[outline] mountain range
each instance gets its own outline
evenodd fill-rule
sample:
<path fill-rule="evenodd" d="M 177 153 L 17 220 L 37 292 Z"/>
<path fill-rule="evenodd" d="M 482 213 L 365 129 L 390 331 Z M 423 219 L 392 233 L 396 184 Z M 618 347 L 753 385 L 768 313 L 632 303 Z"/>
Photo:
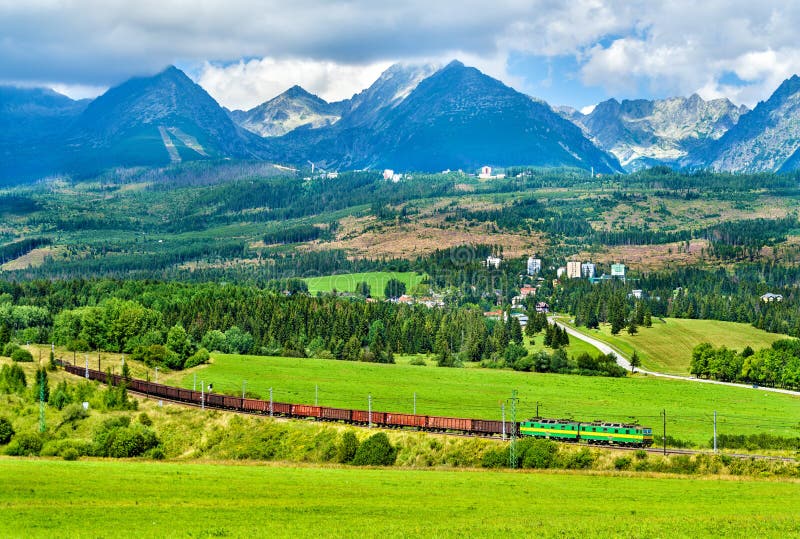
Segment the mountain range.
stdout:
<path fill-rule="evenodd" d="M 230 159 L 263 160 L 286 165 L 305 166 L 310 162 L 325 169 L 392 169 L 402 171 L 474 170 L 483 165 L 499 167 L 514 165 L 579 168 L 600 173 L 617 173 L 655 165 L 735 171 L 783 171 L 800 169 L 800 76 L 785 81 L 768 100 L 760 103 L 751 111 L 724 98 L 707 101 L 696 95 L 658 100 L 607 100 L 586 114 L 567 107 L 554 108 L 455 60 L 446 66 L 396 64 L 385 71 L 370 87 L 346 100 L 329 103 L 297 86 L 248 111 L 230 111 L 221 107 L 207 92 L 174 66 L 150 77 L 137 77 L 113 88 L 92 101 L 75 101 L 47 89 L 0 87 L 0 182 L 17 183 L 55 174 L 90 175 L 113 167 L 163 166 L 180 161 Z"/>

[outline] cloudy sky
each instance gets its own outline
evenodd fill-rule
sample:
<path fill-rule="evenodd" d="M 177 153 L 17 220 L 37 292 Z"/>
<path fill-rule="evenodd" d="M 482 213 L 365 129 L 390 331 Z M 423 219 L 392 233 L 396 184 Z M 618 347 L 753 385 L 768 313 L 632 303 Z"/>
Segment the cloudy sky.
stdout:
<path fill-rule="evenodd" d="M 654 2 L 650 0 L 410 0 L 406 1 L 240 0 L 0 0 L 0 84 L 47 85 L 74 97 L 93 96 L 131 76 L 153 73 L 172 63 L 182 68 L 222 104 L 231 108 L 250 108 L 297 83 L 328 100 L 347 98 L 370 84 L 386 67 L 396 62 L 440 62 L 458 58 L 522 91 L 556 104 L 583 108 L 608 98 L 648 98 L 697 93 L 706 98 L 726 96 L 736 103 L 750 105 L 767 98 L 782 80 L 800 71 L 800 2 L 719 0 Z"/>

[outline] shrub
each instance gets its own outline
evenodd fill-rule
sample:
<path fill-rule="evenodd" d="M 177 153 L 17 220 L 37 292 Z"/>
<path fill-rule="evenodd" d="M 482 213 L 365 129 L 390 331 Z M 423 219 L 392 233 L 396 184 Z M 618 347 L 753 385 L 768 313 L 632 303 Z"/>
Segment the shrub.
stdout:
<path fill-rule="evenodd" d="M 630 457 L 618 457 L 614 460 L 613 465 L 616 470 L 627 470 L 631 467 L 632 461 Z"/>
<path fill-rule="evenodd" d="M 637 460 L 643 460 L 647 458 L 647 453 L 648 452 L 643 449 L 637 449 L 634 454 Z"/>
<path fill-rule="evenodd" d="M 26 388 L 27 384 L 25 374 L 22 368 L 19 365 L 13 364 L 9 366 L 4 364 L 0 370 L 0 391 L 8 393 L 20 393 Z"/>
<path fill-rule="evenodd" d="M 55 391 L 50 398 L 49 404 L 59 410 L 61 410 L 72 401 L 67 391 L 61 388 L 61 384 L 59 384 Z"/>
<path fill-rule="evenodd" d="M 16 436 L 14 438 L 8 446 L 6 452 L 8 455 L 15 456 L 38 456 L 43 446 L 43 440 L 36 434 L 23 433 Z"/>
<path fill-rule="evenodd" d="M 141 424 L 145 426 L 151 426 L 152 424 L 152 419 L 144 412 L 142 412 L 138 417 L 138 422 Z"/>
<path fill-rule="evenodd" d="M 210 358 L 209 352 L 204 348 L 200 348 L 193 354 L 187 358 L 183 366 L 184 369 L 188 369 L 208 362 Z"/>
<path fill-rule="evenodd" d="M 79 452 L 74 448 L 67 448 L 62 454 L 62 458 L 66 461 L 73 461 L 77 460 L 80 456 Z"/>
<path fill-rule="evenodd" d="M 126 458 L 140 456 L 159 445 L 159 441 L 154 431 L 141 425 L 123 426 L 106 421 L 96 433 L 94 439 L 96 455 L 117 458 Z M 131 419 L 126 418 L 128 425 Z"/>
<path fill-rule="evenodd" d="M 67 406 L 64 410 L 61 423 L 59 425 L 59 429 L 63 424 L 75 423 L 88 417 L 89 413 L 81 404 L 76 403 Z"/>
<path fill-rule="evenodd" d="M 573 453 L 568 453 L 563 459 L 563 466 L 567 469 L 587 469 L 592 467 L 596 459 L 595 455 L 587 448 L 582 448 L 578 451 Z"/>
<path fill-rule="evenodd" d="M 553 467 L 555 462 L 558 451 L 558 445 L 548 440 L 540 439 L 529 440 L 524 440 L 519 443 L 519 453 L 521 456 L 521 463 L 524 468 L 532 468 L 543 469 Z"/>
<path fill-rule="evenodd" d="M 337 461 L 341 463 L 349 463 L 353 461 L 359 447 L 359 442 L 355 434 L 351 431 L 347 431 L 342 435 L 342 440 L 338 448 L 337 455 Z"/>
<path fill-rule="evenodd" d="M 417 356 L 412 359 L 409 363 L 410 365 L 417 366 L 427 366 L 426 362 L 423 357 Z"/>
<path fill-rule="evenodd" d="M 381 466 L 390 466 L 394 464 L 397 456 L 397 449 L 393 447 L 385 433 L 377 433 L 372 436 L 360 444 L 352 461 L 353 465 L 366 466 L 370 465 Z"/>
<path fill-rule="evenodd" d="M 15 433 L 13 426 L 10 420 L 4 417 L 0 417 L 0 445 L 8 444 L 11 440 Z"/>
<path fill-rule="evenodd" d="M 20 362 L 33 362 L 33 355 L 29 351 L 22 348 L 18 348 L 13 351 L 10 357 L 13 361 Z"/>
<path fill-rule="evenodd" d="M 481 466 L 485 468 L 501 468 L 507 466 L 509 458 L 507 449 L 501 449 L 493 448 L 486 451 L 483 455 L 481 461 Z"/>
<path fill-rule="evenodd" d="M 3 353 L 2 355 L 7 357 L 11 357 L 14 352 L 15 351 L 20 348 L 16 343 L 10 342 L 3 347 Z"/>

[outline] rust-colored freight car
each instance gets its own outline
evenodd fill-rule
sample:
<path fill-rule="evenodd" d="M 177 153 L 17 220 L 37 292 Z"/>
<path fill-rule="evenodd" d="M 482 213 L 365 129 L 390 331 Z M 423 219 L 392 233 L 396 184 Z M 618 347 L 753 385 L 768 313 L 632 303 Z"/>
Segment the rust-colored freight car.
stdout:
<path fill-rule="evenodd" d="M 510 436 L 514 427 L 514 423 L 506 421 L 505 426 L 505 432 L 503 429 L 503 422 L 494 420 L 484 420 L 472 419 L 472 431 L 479 433 L 488 435 L 505 433 L 505 434 Z"/>
<path fill-rule="evenodd" d="M 291 407 L 291 415 L 298 417 L 313 417 L 317 418 L 321 417 L 321 407 L 317 406 L 298 404 L 292 404 Z"/>
<path fill-rule="evenodd" d="M 269 413 L 269 402 L 257 399 L 252 399 L 244 398 L 242 404 L 243 409 L 247 411 L 252 411 L 264 413 Z"/>
<path fill-rule="evenodd" d="M 351 417 L 351 410 L 326 407 L 321 407 L 321 418 L 329 420 L 350 421 Z"/>
<path fill-rule="evenodd" d="M 427 416 L 408 414 L 386 413 L 385 423 L 390 426 L 407 426 L 425 428 L 427 421 Z"/>
<path fill-rule="evenodd" d="M 225 408 L 234 409 L 242 409 L 242 398 L 229 396 L 224 396 L 223 400 L 223 404 Z"/>
<path fill-rule="evenodd" d="M 370 415 L 368 411 L 362 410 L 352 410 L 352 420 L 354 423 L 367 424 L 370 422 Z M 386 413 L 382 412 L 377 412 L 373 411 L 371 414 L 371 420 L 372 424 L 385 424 L 386 420 Z"/>
<path fill-rule="evenodd" d="M 440 430 L 471 431 L 472 429 L 472 420 L 463 418 L 452 418 L 448 417 L 428 416 L 427 427 L 431 429 Z"/>
<path fill-rule="evenodd" d="M 208 393 L 210 394 L 206 394 L 206 405 L 211 406 L 220 407 L 224 407 L 224 396 L 220 394 L 212 393 Z"/>

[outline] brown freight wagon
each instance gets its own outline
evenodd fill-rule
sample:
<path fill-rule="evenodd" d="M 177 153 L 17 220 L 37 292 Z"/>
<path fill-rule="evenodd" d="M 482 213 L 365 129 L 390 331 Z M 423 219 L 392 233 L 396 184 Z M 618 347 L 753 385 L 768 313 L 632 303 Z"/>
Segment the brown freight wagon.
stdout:
<path fill-rule="evenodd" d="M 511 435 L 514 428 L 514 423 L 507 421 L 505 423 L 505 431 L 503 431 L 503 422 L 496 420 L 486 420 L 472 419 L 472 431 L 488 435 L 505 433 L 507 435 Z"/>
<path fill-rule="evenodd" d="M 317 418 L 321 417 L 321 411 L 319 406 L 306 405 L 298 404 L 292 404 L 291 407 L 291 414 L 297 417 L 313 417 Z"/>
<path fill-rule="evenodd" d="M 441 430 L 472 431 L 472 420 L 463 418 L 453 418 L 447 417 L 429 416 L 428 418 L 427 427 L 432 429 Z"/>
<path fill-rule="evenodd" d="M 385 421 L 388 426 L 401 426 L 424 427 L 426 426 L 426 416 L 408 414 L 386 413 Z"/>
<path fill-rule="evenodd" d="M 292 409 L 293 405 L 287 403 L 283 403 L 273 402 L 272 406 L 273 414 L 287 415 L 287 416 L 292 414 Z M 269 407 L 270 405 L 268 401 L 266 403 L 266 412 L 269 413 Z"/>
<path fill-rule="evenodd" d="M 250 411 L 265 412 L 269 412 L 269 403 L 265 401 L 257 399 L 251 399 L 245 398 L 242 405 L 244 410 Z"/>
<path fill-rule="evenodd" d="M 206 394 L 206 405 L 218 407 L 224 407 L 224 399 L 223 395 L 214 393 L 209 393 L 211 394 Z"/>
<path fill-rule="evenodd" d="M 350 421 L 351 417 L 351 410 L 326 407 L 321 407 L 321 416 L 323 419 L 345 421 Z"/>
<path fill-rule="evenodd" d="M 368 411 L 360 410 L 352 410 L 352 421 L 356 423 L 368 424 L 370 420 Z M 371 414 L 371 422 L 374 424 L 385 424 L 386 420 L 386 413 L 382 412 L 374 412 L 374 410 Z"/>
<path fill-rule="evenodd" d="M 194 402 L 194 391 L 186 389 L 180 388 L 178 390 L 178 400 L 186 402 Z M 197 402 L 199 402 L 199 391 L 197 397 Z"/>
<path fill-rule="evenodd" d="M 165 386 L 165 394 L 167 398 L 173 399 L 177 400 L 179 397 L 179 391 L 177 387 L 167 386 Z"/>
<path fill-rule="evenodd" d="M 242 400 L 240 397 L 224 396 L 223 399 L 223 404 L 225 408 L 232 409 L 241 409 L 242 405 Z"/>

